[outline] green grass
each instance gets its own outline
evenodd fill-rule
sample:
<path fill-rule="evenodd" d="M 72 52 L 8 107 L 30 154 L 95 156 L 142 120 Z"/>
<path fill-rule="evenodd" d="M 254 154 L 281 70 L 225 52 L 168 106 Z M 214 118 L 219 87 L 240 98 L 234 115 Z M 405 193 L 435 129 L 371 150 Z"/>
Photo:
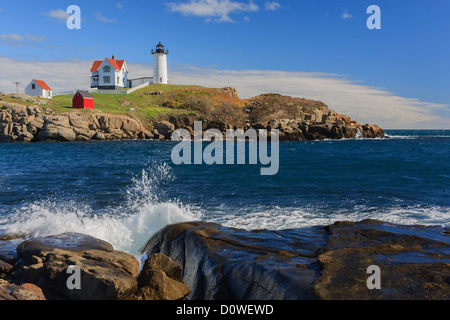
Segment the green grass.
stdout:
<path fill-rule="evenodd" d="M 180 89 L 201 88 L 196 86 L 178 85 L 150 85 L 127 95 L 101 94 L 93 94 L 94 97 L 95 111 L 99 111 L 112 114 L 127 115 L 133 115 L 144 121 L 164 117 L 186 113 L 186 110 L 181 110 L 163 107 L 162 103 L 164 99 L 164 94 Z M 70 112 L 74 110 L 72 107 L 72 95 L 62 95 L 53 97 L 52 103 L 47 106 L 59 113 Z M 149 95 L 145 93 L 162 91 L 163 95 Z M 81 112 L 92 112 L 92 110 L 85 110 L 77 109 Z M 131 112 L 131 108 L 136 109 Z"/>

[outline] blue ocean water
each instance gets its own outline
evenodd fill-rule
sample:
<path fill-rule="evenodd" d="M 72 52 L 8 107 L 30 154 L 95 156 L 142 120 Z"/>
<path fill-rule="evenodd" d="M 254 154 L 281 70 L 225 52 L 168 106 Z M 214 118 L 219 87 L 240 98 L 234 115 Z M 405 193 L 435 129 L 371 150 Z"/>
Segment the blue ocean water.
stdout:
<path fill-rule="evenodd" d="M 248 229 L 280 229 L 328 224 L 340 220 L 359 220 L 370 218 L 405 224 L 450 225 L 450 130 L 387 130 L 392 139 L 359 139 L 280 143 L 280 166 L 278 174 L 273 176 L 260 176 L 260 165 L 174 165 L 171 160 L 171 152 L 176 143 L 155 141 L 80 142 L 72 143 L 0 144 L 0 234 L 25 234 L 29 236 L 41 236 L 72 232 L 86 233 L 109 242 L 118 249 L 135 253 L 153 233 L 170 223 L 196 220 L 211 221 L 230 226 Z"/>

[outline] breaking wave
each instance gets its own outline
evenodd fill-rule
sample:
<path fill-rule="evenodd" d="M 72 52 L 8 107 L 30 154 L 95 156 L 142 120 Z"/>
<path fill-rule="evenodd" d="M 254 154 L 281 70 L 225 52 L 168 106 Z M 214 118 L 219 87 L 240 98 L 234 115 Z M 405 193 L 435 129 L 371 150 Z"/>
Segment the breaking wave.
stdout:
<path fill-rule="evenodd" d="M 30 237 L 38 237 L 56 235 L 69 232 L 86 234 L 111 243 L 115 249 L 137 254 L 140 247 L 158 230 L 169 224 L 186 221 L 200 220 L 202 216 L 199 211 L 176 200 L 163 201 L 159 196 L 162 184 L 170 182 L 173 178 L 170 167 L 166 163 L 152 165 L 148 169 L 143 169 L 141 175 L 131 179 L 132 183 L 124 192 L 125 200 L 124 204 L 118 207 L 106 208 L 99 212 L 95 210 L 90 206 L 73 200 L 43 200 L 23 206 L 15 211 L 5 219 L 0 221 L 0 234 L 12 235 L 17 234 L 24 234 Z"/>

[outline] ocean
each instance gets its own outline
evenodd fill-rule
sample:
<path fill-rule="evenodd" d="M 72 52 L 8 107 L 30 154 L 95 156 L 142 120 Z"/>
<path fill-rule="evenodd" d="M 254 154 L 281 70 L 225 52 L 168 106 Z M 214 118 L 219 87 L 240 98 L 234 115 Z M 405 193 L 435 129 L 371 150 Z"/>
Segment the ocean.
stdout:
<path fill-rule="evenodd" d="M 328 224 L 343 220 L 357 221 L 370 218 L 396 223 L 446 226 L 450 224 L 450 130 L 386 130 L 391 139 L 358 139 L 303 142 L 280 142 L 278 175 L 260 176 L 260 165 L 174 165 L 171 160 L 171 152 L 176 143 L 160 141 L 131 141 L 21 144 L 17 143 L 0 143 L 0 235 L 21 235 L 25 238 L 73 232 L 88 234 L 111 243 L 116 249 L 135 254 L 156 231 L 168 224 L 185 221 L 210 221 L 237 228 L 278 230 Z"/>

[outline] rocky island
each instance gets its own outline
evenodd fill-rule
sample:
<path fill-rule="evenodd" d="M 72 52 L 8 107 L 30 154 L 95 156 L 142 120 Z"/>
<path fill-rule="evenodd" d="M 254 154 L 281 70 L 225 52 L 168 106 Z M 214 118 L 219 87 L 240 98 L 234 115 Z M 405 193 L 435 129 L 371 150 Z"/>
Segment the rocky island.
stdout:
<path fill-rule="evenodd" d="M 72 233 L 26 240 L 19 244 L 15 251 L 7 253 L 1 250 L 15 237 L 0 237 L 0 299 L 13 300 L 40 300 L 51 299 L 86 300 L 292 300 L 381 299 L 450 299 L 450 235 L 447 229 L 432 227 L 397 225 L 374 220 L 364 220 L 359 222 L 337 222 L 332 225 L 278 231 L 260 230 L 250 231 L 225 227 L 214 223 L 200 222 L 181 223 L 167 226 L 152 236 L 141 250 L 146 258 L 141 268 L 138 261 L 133 255 L 115 250 L 109 243 L 86 235 Z M 370 275 L 366 271 L 373 264 L 381 269 L 381 288 L 374 290 L 368 289 L 367 280 Z M 69 266 L 77 266 L 81 271 L 80 289 L 68 289 L 67 283 Z"/>
<path fill-rule="evenodd" d="M 296 141 L 353 138 L 359 136 L 365 138 L 383 138 L 386 134 L 379 126 L 367 124 L 363 125 L 330 109 L 322 102 L 273 94 L 265 94 L 249 99 L 240 99 L 234 88 L 215 89 L 187 86 L 159 86 L 151 85 L 127 96 L 94 94 L 98 103 L 95 111 L 71 109 L 71 96 L 57 96 L 51 101 L 46 99 L 32 97 L 22 94 L 0 95 L 0 141 L 8 142 L 77 141 L 143 139 L 168 140 L 175 129 L 183 128 L 193 132 L 194 121 L 203 121 L 203 130 L 218 129 L 225 134 L 227 129 L 266 129 L 269 133 L 273 129 L 279 129 L 280 141 Z"/>

